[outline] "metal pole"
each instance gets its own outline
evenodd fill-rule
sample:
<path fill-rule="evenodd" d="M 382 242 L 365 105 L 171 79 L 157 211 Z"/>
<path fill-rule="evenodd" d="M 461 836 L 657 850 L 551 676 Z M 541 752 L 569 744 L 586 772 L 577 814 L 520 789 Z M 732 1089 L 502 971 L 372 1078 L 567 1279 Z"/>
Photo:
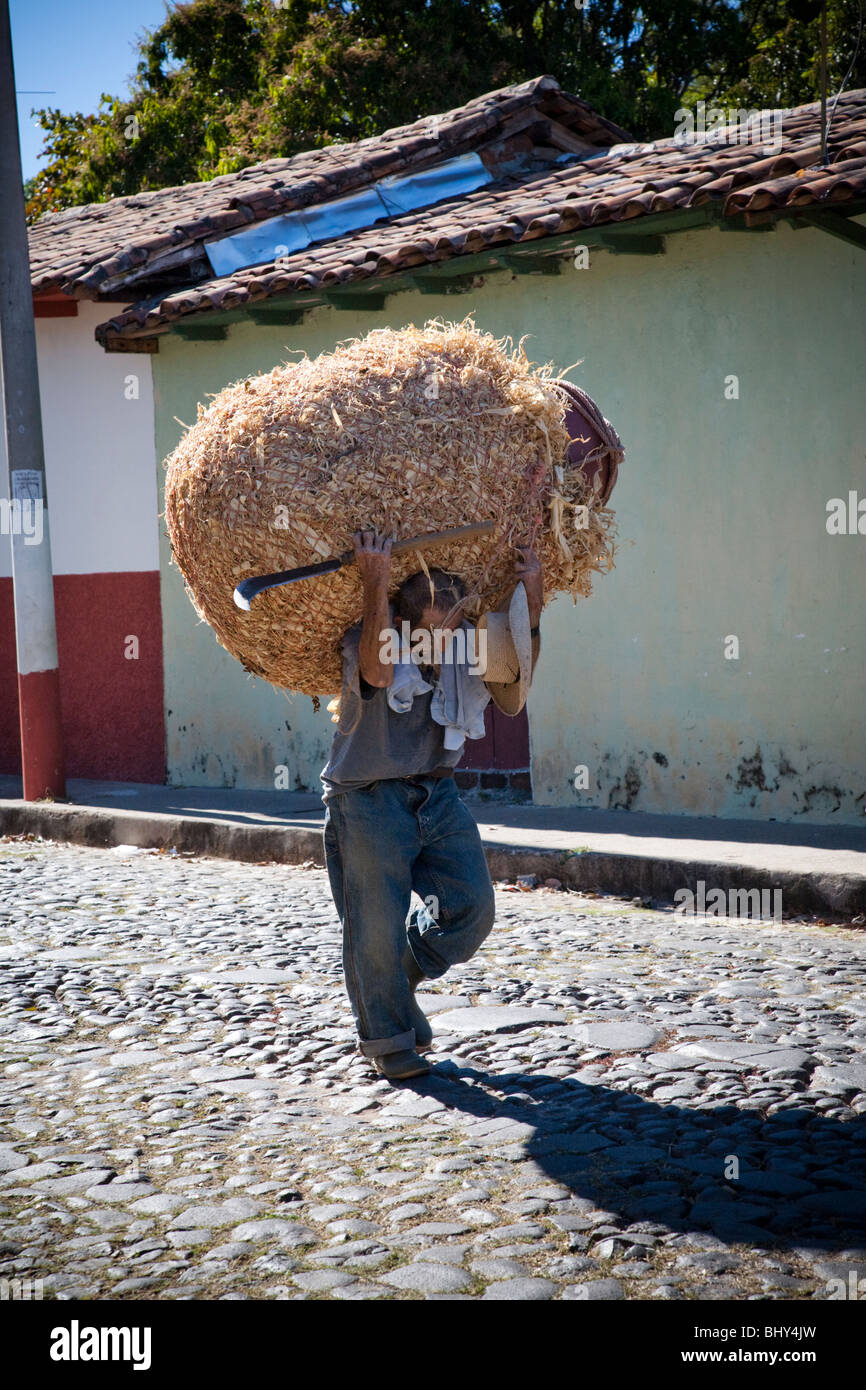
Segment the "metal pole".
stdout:
<path fill-rule="evenodd" d="M 36 348 L 18 128 L 8 0 L 0 0 L 0 382 L 8 456 L 9 498 L 3 517 L 11 537 L 24 800 L 66 797 L 53 584 Z"/>

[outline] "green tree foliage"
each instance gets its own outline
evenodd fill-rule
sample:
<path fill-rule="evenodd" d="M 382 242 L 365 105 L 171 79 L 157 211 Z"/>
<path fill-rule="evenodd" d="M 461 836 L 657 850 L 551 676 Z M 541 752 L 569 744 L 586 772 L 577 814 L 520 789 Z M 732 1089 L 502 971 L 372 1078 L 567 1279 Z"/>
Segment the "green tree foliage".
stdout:
<path fill-rule="evenodd" d="M 720 83 L 718 95 L 726 105 L 756 107 L 790 107 L 814 101 L 820 97 L 820 0 L 746 0 L 741 8 L 750 33 L 750 48 L 737 73 L 731 73 Z M 827 81 L 829 94 L 838 91 L 852 63 L 860 34 L 859 51 L 847 85 L 849 89 L 866 86 L 866 0 L 827 0 Z"/>
<path fill-rule="evenodd" d="M 583 6 L 572 0 L 266 0 L 191 0 L 171 7 L 163 23 L 141 39 L 136 75 L 126 96 L 103 95 L 95 115 L 49 109 L 38 111 L 50 161 L 28 186 L 28 215 L 218 176 L 267 159 L 339 142 L 353 141 L 458 105 L 486 91 L 547 72 L 641 140 L 671 135 L 677 108 L 701 98 L 742 107 L 790 105 L 815 99 L 820 92 L 817 0 L 589 0 Z M 838 86 L 851 61 L 863 0 L 827 0 L 830 90 Z M 849 84 L 866 86 L 866 41 Z"/>

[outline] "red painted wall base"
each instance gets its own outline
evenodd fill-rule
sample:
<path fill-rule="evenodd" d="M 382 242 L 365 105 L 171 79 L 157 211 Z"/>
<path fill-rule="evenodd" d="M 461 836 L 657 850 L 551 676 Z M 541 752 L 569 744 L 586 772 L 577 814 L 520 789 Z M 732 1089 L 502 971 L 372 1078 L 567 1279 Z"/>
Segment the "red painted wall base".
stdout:
<path fill-rule="evenodd" d="M 161 615 L 159 574 L 155 571 L 54 576 L 54 590 L 57 626 L 62 717 L 67 777 L 161 783 L 166 777 Z M 0 580 L 0 773 L 21 773 L 17 671 L 11 578 Z"/>

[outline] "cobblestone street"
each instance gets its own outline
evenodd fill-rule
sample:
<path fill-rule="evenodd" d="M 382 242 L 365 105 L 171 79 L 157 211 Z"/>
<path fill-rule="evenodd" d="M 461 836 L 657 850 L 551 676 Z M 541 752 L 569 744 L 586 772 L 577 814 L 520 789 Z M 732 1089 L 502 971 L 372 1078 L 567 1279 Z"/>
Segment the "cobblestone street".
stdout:
<path fill-rule="evenodd" d="M 497 925 L 478 955 L 417 995 L 435 1032 L 431 1075 L 391 1085 L 360 1054 L 342 979 L 340 929 L 324 871 L 7 839 L 0 842 L 0 1102 L 0 1278 L 41 1280 L 46 1299 L 828 1299 L 837 1280 L 866 1279 L 866 1015 L 863 929 L 801 921 L 719 921 L 547 889 L 516 893 L 497 885 Z"/>

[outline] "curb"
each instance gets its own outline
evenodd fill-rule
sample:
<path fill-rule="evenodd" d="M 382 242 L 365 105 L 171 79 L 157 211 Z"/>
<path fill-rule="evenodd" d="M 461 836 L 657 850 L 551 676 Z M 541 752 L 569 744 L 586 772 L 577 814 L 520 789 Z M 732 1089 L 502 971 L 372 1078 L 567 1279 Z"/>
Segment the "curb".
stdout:
<path fill-rule="evenodd" d="M 536 875 L 539 881 L 555 876 L 566 887 L 627 897 L 641 896 L 670 902 L 685 887 L 694 893 L 702 880 L 707 890 L 781 890 L 784 914 L 826 912 L 853 916 L 866 911 L 866 875 L 776 871 L 727 862 L 700 861 L 587 851 L 580 853 L 534 846 L 506 847 L 484 844 L 491 877 L 512 880 L 521 875 Z M 321 826 L 313 828 L 239 824 L 227 821 L 153 813 L 6 800 L 0 802 L 0 835 L 33 834 L 45 839 L 104 849 L 122 844 L 252 862 L 269 861 L 325 867 Z"/>
<path fill-rule="evenodd" d="M 250 862 L 269 860 L 294 864 L 312 861 L 320 867 L 324 866 L 322 831 L 295 827 L 244 825 L 232 822 L 166 814 L 5 801 L 0 803 L 0 835 L 34 834 L 50 840 L 100 848 L 109 848 L 120 844 L 177 851 Z"/>
<path fill-rule="evenodd" d="M 528 848 L 503 849 L 484 846 L 492 877 L 512 879 L 524 874 L 535 874 L 541 882 L 548 877 L 560 878 L 564 886 L 627 898 L 640 897 L 672 902 L 676 893 L 685 888 L 694 893 L 702 880 L 708 895 L 713 889 L 766 891 L 770 894 L 781 889 L 783 910 L 786 915 L 821 912 L 853 916 L 866 911 L 866 876 L 851 874 L 824 874 L 762 869 L 751 865 L 726 862 L 671 859 L 590 851 L 578 854 L 565 851 Z"/>

